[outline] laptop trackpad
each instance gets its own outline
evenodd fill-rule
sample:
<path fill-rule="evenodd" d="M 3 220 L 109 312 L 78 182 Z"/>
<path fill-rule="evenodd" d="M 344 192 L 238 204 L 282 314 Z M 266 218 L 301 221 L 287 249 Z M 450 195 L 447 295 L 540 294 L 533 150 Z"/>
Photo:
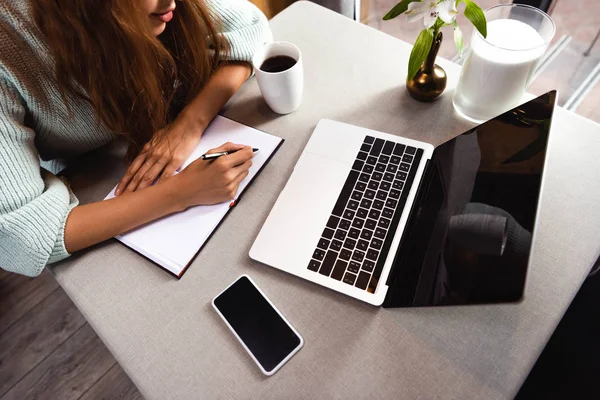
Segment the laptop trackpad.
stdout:
<path fill-rule="evenodd" d="M 280 195 L 250 252 L 251 258 L 269 265 L 297 273 L 306 270 L 319 239 L 324 229 L 351 168 L 351 164 L 326 157 L 305 152 L 296 166 L 286 186 Z"/>

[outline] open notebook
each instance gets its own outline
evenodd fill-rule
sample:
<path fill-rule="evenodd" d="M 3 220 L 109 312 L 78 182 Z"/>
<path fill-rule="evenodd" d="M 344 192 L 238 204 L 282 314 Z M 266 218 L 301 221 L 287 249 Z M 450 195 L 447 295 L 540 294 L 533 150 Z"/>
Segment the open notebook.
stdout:
<path fill-rule="evenodd" d="M 121 242 L 137 252 L 151 260 L 172 274 L 180 278 L 198 252 L 243 193 L 246 188 L 269 160 L 284 140 L 274 136 L 220 116 L 217 116 L 205 131 L 197 148 L 183 165 L 182 169 L 204 154 L 210 149 L 218 147 L 226 142 L 245 144 L 260 150 L 254 154 L 253 164 L 249 171 L 249 175 L 240 185 L 234 202 L 227 202 L 209 206 L 196 206 L 179 213 L 173 214 L 155 221 L 116 237 Z M 115 187 L 105 199 L 114 198 Z"/>

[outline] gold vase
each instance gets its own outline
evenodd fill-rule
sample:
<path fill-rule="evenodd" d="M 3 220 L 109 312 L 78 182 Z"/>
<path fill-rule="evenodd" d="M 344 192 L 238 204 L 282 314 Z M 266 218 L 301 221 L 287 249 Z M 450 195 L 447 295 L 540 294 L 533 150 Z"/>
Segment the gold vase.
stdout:
<path fill-rule="evenodd" d="M 433 43 L 426 59 L 414 77 L 406 82 L 406 84 L 409 94 L 418 101 L 428 102 L 432 101 L 441 95 L 445 89 L 447 80 L 446 74 L 443 68 L 434 63 L 443 38 L 442 32 L 439 32 Z"/>

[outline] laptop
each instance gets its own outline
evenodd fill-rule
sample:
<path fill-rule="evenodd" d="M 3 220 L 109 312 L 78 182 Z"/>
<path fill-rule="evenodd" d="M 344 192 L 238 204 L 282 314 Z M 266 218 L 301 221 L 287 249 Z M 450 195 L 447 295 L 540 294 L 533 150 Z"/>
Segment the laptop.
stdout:
<path fill-rule="evenodd" d="M 557 96 L 556 91 L 551 91 L 490 120 L 438 146 L 385 133 L 324 119 L 319 122 L 250 250 L 252 259 L 376 306 L 399 307 L 457 305 L 517 302 L 523 298 L 528 266 L 530 262 L 552 116 Z"/>

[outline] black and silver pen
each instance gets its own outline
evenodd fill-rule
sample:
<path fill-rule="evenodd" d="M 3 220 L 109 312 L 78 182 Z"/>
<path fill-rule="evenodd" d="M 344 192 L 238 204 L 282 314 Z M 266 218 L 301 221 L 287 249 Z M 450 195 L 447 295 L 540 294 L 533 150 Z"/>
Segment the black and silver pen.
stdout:
<path fill-rule="evenodd" d="M 239 150 L 233 150 L 235 151 L 216 152 L 218 153 L 205 154 L 201 156 L 202 161 L 203 160 L 213 160 L 218 158 L 222 156 L 234 153 Z M 260 150 L 256 148 L 252 148 L 253 152 L 255 153 Z"/>

